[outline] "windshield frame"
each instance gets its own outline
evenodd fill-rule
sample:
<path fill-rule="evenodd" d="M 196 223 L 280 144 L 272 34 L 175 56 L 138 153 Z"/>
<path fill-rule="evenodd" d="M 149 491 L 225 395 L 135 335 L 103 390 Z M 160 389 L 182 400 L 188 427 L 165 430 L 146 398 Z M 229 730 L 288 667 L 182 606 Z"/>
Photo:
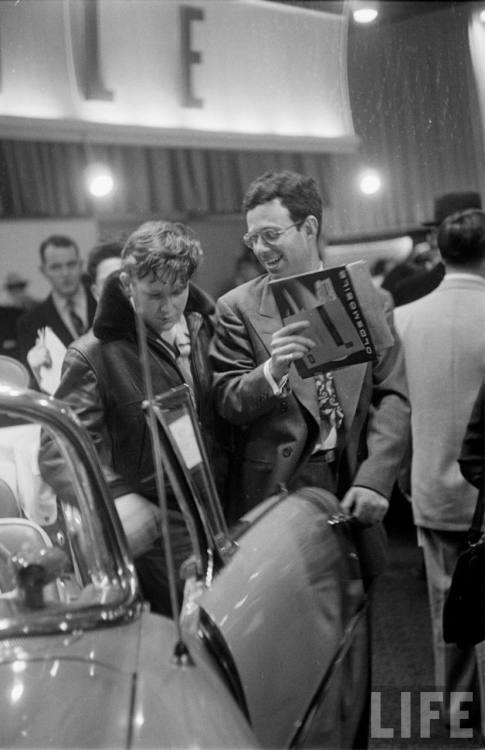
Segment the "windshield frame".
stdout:
<path fill-rule="evenodd" d="M 91 501 L 81 495 L 80 501 L 86 504 L 85 511 L 95 512 L 102 531 L 103 542 L 112 562 L 112 566 L 120 583 L 120 595 L 114 601 L 69 607 L 57 607 L 40 609 L 23 618 L 17 614 L 0 618 L 0 638 L 66 633 L 108 626 L 138 617 L 143 606 L 141 594 L 126 539 L 93 445 L 88 435 L 73 412 L 66 405 L 47 395 L 28 390 L 0 384 L 0 413 L 15 421 L 38 423 L 50 433 L 60 437 L 59 442 L 67 444 L 79 461 L 87 480 L 92 498 L 96 499 L 94 509 Z M 86 529 L 90 536 L 90 543 L 96 547 L 101 542 L 89 523 Z M 78 472 L 78 483 L 82 483 L 81 472 Z"/>

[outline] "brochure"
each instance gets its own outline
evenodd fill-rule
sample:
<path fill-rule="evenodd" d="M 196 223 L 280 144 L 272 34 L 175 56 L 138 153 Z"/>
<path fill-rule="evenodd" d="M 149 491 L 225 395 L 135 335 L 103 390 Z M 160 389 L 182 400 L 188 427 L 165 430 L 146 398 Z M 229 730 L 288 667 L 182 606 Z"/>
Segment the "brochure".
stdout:
<path fill-rule="evenodd" d="M 376 359 L 377 352 L 392 345 L 394 340 L 386 319 L 382 300 L 374 285 L 365 260 L 270 281 L 270 286 L 282 318 L 285 324 L 304 319 L 310 321 L 310 327 L 305 330 L 305 335 L 314 340 L 316 345 L 305 357 L 294 362 L 301 377 L 306 378 L 319 371 L 329 371 Z"/>

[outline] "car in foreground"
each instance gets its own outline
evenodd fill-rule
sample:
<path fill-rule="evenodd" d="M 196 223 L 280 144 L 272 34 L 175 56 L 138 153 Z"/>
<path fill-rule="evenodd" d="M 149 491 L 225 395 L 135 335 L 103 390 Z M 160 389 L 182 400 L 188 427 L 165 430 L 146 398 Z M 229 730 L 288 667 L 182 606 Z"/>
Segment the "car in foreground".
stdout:
<path fill-rule="evenodd" d="M 74 415 L 62 402 L 24 388 L 0 384 L 0 747 L 5 748 L 249 748 L 366 747 L 370 680 L 368 604 L 352 539 L 334 523 L 339 503 L 327 492 L 313 488 L 271 497 L 230 529 L 225 526 L 190 400 L 183 387 L 143 405 L 157 446 L 164 483 L 169 481 L 185 516 L 194 550 L 180 572 L 185 580 L 184 603 L 171 620 L 151 613 L 141 596 L 127 542 L 90 439 Z M 45 434 L 57 446 L 66 478 L 66 492 L 56 491 L 44 478 L 38 449 Z"/>

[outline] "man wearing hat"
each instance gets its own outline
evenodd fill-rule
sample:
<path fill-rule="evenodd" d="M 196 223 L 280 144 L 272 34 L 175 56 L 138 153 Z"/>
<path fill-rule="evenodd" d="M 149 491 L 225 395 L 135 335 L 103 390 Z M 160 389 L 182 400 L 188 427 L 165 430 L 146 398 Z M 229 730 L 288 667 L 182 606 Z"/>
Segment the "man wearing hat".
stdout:
<path fill-rule="evenodd" d="M 446 217 L 458 211 L 475 208 L 482 209 L 481 199 L 478 193 L 469 191 L 448 193 L 435 198 L 434 215 L 434 220 L 422 223 L 428 230 L 425 241 L 414 247 L 414 256 L 415 271 L 397 283 L 393 293 L 395 307 L 409 303 L 430 293 L 441 283 L 445 274 L 445 266 L 442 261 L 437 244 L 437 230 Z"/>
<path fill-rule="evenodd" d="M 447 216 L 436 231 L 437 243 L 445 269 L 444 279 L 431 293 L 394 310 L 395 325 L 403 346 L 411 406 L 412 457 L 411 462 L 411 497 L 413 516 L 424 557 L 432 626 L 436 690 L 442 691 L 446 702 L 445 711 L 449 721 L 457 720 L 460 705 L 453 702 L 460 693 L 471 692 L 475 706 L 479 699 L 476 681 L 476 662 L 473 650 L 460 649 L 443 641 L 442 616 L 444 603 L 457 557 L 465 547 L 476 499 L 476 489 L 465 480 L 459 469 L 458 460 L 465 431 L 478 390 L 485 377 L 485 212 L 472 208 Z"/>
<path fill-rule="evenodd" d="M 437 229 L 445 219 L 445 218 L 454 213 L 468 209 L 474 208 L 481 209 L 482 205 L 481 197 L 479 193 L 471 191 L 455 192 L 445 194 L 440 196 L 435 199 L 434 212 L 434 220 L 423 222 L 423 226 Z"/>

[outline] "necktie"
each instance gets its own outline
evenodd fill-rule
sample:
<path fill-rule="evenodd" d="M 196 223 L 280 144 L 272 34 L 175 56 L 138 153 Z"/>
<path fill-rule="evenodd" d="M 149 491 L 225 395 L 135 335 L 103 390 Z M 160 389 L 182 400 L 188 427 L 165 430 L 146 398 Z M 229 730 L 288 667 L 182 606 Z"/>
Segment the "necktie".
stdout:
<path fill-rule="evenodd" d="M 319 406 L 319 409 L 322 420 L 324 420 L 331 426 L 338 430 L 343 421 L 344 415 L 343 411 L 338 399 L 335 389 L 332 372 L 321 372 L 314 375 Z"/>
<path fill-rule="evenodd" d="M 67 307 L 70 320 L 77 337 L 81 336 L 85 332 L 85 327 L 83 322 L 81 318 L 77 313 L 75 309 L 73 299 L 69 299 L 67 303 Z"/>
<path fill-rule="evenodd" d="M 190 364 L 190 339 L 186 336 L 177 335 L 174 340 L 173 344 L 176 354 L 177 363 L 182 371 L 184 375 L 185 382 L 193 388 L 193 379 Z"/>

